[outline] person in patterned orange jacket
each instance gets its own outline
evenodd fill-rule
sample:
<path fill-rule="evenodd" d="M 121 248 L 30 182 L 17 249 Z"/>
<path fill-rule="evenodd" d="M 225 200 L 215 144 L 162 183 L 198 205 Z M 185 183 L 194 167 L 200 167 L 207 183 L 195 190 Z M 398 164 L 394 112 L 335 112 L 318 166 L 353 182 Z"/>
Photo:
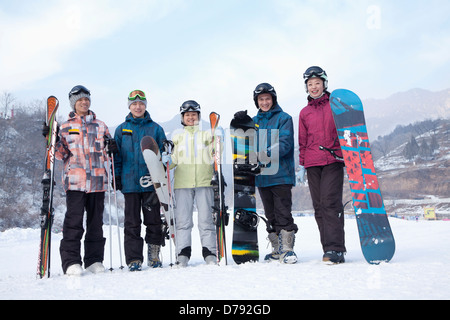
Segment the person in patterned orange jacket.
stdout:
<path fill-rule="evenodd" d="M 80 275 L 83 271 L 81 257 L 81 240 L 84 233 L 83 224 L 84 213 L 86 210 L 86 231 L 84 243 L 84 265 L 86 270 L 97 273 L 106 271 L 103 265 L 105 239 L 103 235 L 103 222 L 104 200 L 108 182 L 105 164 L 106 159 L 105 144 L 105 136 L 110 137 L 108 129 L 104 122 L 97 119 L 95 113 L 90 110 L 91 100 L 90 91 L 82 85 L 74 87 L 69 94 L 70 104 L 73 110 L 69 114 L 68 120 L 62 124 L 59 130 L 59 140 L 56 146 L 56 159 L 64 161 L 63 186 L 66 193 L 66 204 L 67 208 L 63 225 L 63 238 L 60 245 L 60 252 L 63 271 L 68 275 Z"/>

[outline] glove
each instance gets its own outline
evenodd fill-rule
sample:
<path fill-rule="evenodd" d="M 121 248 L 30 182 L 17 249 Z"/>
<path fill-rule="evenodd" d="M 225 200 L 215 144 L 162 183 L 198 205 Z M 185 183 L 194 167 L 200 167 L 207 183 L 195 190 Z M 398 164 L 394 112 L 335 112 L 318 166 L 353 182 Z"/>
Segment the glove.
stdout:
<path fill-rule="evenodd" d="M 50 132 L 50 127 L 45 124 L 47 123 L 43 122 L 42 135 L 46 138 L 47 138 Z M 59 126 L 57 126 L 56 137 L 56 142 L 60 141 L 59 140 Z"/>
<path fill-rule="evenodd" d="M 47 126 L 45 122 L 43 123 L 42 134 L 45 137 L 49 136 L 48 135 L 50 130 L 49 126 Z"/>
<path fill-rule="evenodd" d="M 305 183 L 305 176 L 306 170 L 304 166 L 300 166 L 300 170 L 296 172 L 296 178 L 297 182 L 304 183 Z"/>
<path fill-rule="evenodd" d="M 247 110 L 243 111 L 239 111 L 234 114 L 234 118 L 237 120 L 244 120 L 247 116 Z"/>
<path fill-rule="evenodd" d="M 114 153 L 116 153 L 118 152 L 118 148 L 115 139 L 105 136 L 104 138 L 105 144 L 105 150 L 110 156 Z"/>
<path fill-rule="evenodd" d="M 171 155 L 166 152 L 163 152 L 161 156 L 161 159 L 165 167 L 166 165 L 167 167 L 167 161 L 169 166 L 173 163 L 172 162 Z"/>

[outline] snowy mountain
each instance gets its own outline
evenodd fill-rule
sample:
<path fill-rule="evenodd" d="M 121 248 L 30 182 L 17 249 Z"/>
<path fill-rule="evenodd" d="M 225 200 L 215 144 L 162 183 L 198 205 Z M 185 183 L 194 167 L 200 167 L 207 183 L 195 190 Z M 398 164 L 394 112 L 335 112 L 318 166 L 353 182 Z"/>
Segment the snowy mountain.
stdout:
<path fill-rule="evenodd" d="M 366 121 L 368 128 L 369 136 L 372 140 L 376 139 L 381 135 L 385 135 L 391 132 L 399 125 L 405 125 L 427 119 L 450 118 L 450 89 L 436 92 L 420 89 L 413 89 L 409 91 L 397 93 L 385 99 L 371 99 L 363 100 Z"/>

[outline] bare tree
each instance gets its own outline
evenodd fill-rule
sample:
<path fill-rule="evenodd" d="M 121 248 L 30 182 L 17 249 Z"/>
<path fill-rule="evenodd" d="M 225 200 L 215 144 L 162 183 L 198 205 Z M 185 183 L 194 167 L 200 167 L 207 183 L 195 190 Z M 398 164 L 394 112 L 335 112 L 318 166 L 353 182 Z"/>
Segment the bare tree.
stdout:
<path fill-rule="evenodd" d="M 7 118 L 9 115 L 10 110 L 13 108 L 13 105 L 16 100 L 16 99 L 11 92 L 5 91 L 1 94 L 0 99 L 0 106 L 2 111 L 1 113 L 3 114 L 3 118 Z"/>

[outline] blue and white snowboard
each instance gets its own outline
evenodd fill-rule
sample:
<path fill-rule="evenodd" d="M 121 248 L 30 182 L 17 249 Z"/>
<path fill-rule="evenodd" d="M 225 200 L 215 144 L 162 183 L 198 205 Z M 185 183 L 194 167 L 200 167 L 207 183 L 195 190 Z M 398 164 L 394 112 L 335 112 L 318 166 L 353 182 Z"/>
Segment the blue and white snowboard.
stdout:
<path fill-rule="evenodd" d="M 352 197 L 360 238 L 360 242 L 364 258 L 371 264 L 377 264 L 390 261 L 395 251 L 395 242 L 384 205 L 375 170 L 365 120 L 363 106 L 359 97 L 350 90 L 339 89 L 332 92 L 330 99 L 331 108 L 335 122 L 349 180 Z"/>

